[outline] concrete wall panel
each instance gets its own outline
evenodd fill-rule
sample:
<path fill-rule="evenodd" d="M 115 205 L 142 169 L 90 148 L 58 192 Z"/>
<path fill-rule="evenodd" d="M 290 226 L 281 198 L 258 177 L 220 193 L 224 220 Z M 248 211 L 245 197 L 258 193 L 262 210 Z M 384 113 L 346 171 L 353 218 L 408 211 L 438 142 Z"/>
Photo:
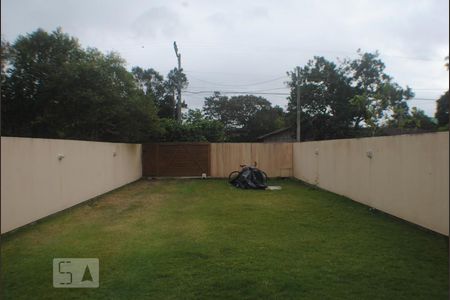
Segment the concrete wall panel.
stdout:
<path fill-rule="evenodd" d="M 141 145 L 137 144 L 108 143 L 83 141 L 6 137 L 1 137 L 1 150 L 1 233 L 6 232 L 67 208 L 136 180 L 142 176 L 141 164 Z M 61 160 L 57 159 L 59 154 L 65 156 Z"/>

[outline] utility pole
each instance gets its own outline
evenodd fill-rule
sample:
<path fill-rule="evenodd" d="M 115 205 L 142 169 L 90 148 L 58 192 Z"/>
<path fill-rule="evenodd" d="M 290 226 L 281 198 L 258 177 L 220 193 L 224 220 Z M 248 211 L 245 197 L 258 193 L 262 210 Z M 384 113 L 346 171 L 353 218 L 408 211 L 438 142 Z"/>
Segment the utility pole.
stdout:
<path fill-rule="evenodd" d="M 178 62 L 177 91 L 177 98 L 176 111 L 176 115 L 177 121 L 181 123 L 182 119 L 181 114 L 181 77 L 180 79 L 181 71 L 181 55 L 182 54 L 178 53 L 178 48 L 175 40 L 174 42 L 174 47 L 175 53 L 177 57 Z"/>
<path fill-rule="evenodd" d="M 300 142 L 301 134 L 301 127 L 300 120 L 301 122 L 300 98 L 300 69 L 301 68 L 297 67 L 297 80 L 296 84 L 297 88 L 297 127 L 297 142 Z"/>

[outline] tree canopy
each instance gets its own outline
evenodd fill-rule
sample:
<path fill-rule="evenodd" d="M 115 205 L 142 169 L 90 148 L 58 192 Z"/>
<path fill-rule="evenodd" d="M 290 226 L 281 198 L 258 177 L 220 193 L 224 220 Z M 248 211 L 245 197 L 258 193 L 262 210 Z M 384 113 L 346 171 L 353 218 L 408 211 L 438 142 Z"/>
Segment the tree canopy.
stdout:
<path fill-rule="evenodd" d="M 442 127 L 447 126 L 448 129 L 449 119 L 449 92 L 448 90 L 445 94 L 440 97 L 437 101 L 437 110 L 435 116 L 438 121 L 438 125 Z"/>
<path fill-rule="evenodd" d="M 2 90 L 2 133 L 8 135 L 54 138 L 65 138 L 95 140 L 122 141 L 127 142 L 145 140 L 158 135 L 158 120 L 153 96 L 147 96 L 138 86 L 132 75 L 125 67 L 125 61 L 116 53 L 112 52 L 106 55 L 95 49 L 82 49 L 78 41 L 59 30 L 49 33 L 40 29 L 25 36 L 21 36 L 11 45 Z"/>
<path fill-rule="evenodd" d="M 385 65 L 379 58 L 379 53 L 364 53 L 358 50 L 358 58 L 352 60 L 348 59 L 338 64 L 330 61 L 323 57 L 315 57 L 303 67 L 298 67 L 292 71 L 288 72 L 290 79 L 287 85 L 292 89 L 288 101 L 288 118 L 291 125 L 295 124 L 297 107 L 297 85 L 300 85 L 302 134 L 303 139 L 325 139 L 349 137 L 355 136 L 357 131 L 363 126 L 370 128 L 373 134 L 389 120 L 402 127 L 402 118 L 408 117 L 409 111 L 406 101 L 414 95 L 409 87 L 402 88 L 392 80 L 390 76 L 385 73 Z"/>
<path fill-rule="evenodd" d="M 203 109 L 206 116 L 211 119 L 219 121 L 224 125 L 228 140 L 235 141 L 252 141 L 262 134 L 278 129 L 284 126 L 284 113 L 282 108 L 278 106 L 272 107 L 272 104 L 265 98 L 252 95 L 244 95 L 229 97 L 221 95 L 219 92 L 215 92 L 212 96 L 206 97 Z"/>
<path fill-rule="evenodd" d="M 288 73 L 289 79 L 286 83 L 290 90 L 286 112 L 279 106 L 273 106 L 269 99 L 249 94 L 228 97 L 217 92 L 206 98 L 202 109 L 190 109 L 184 114 L 182 123 L 176 122 L 176 87 L 187 88 L 189 81 L 183 70 L 171 69 L 165 77 L 153 68 L 146 69 L 136 66 L 128 71 L 125 60 L 117 53 L 111 52 L 105 54 L 94 48 L 82 48 L 77 39 L 66 34 L 60 29 L 50 32 L 39 29 L 29 34 L 20 36 L 12 43 L 1 39 L 1 94 L 2 134 L 14 136 L 132 142 L 165 141 L 253 141 L 259 136 L 284 127 L 295 127 L 297 107 L 297 86 L 300 90 L 302 134 L 303 140 L 314 140 L 351 137 L 382 133 L 385 128 L 436 130 L 437 124 L 421 110 L 414 108 L 410 109 L 407 103 L 414 95 L 409 86 L 401 87 L 385 72 L 385 66 L 378 53 L 366 53 L 358 50 L 356 59 L 347 59 L 334 62 L 320 56 L 313 57 L 303 67 L 298 66 Z M 448 129 L 448 91 L 437 102 L 436 120 L 439 126 Z"/>
<path fill-rule="evenodd" d="M 220 142 L 225 141 L 225 133 L 223 124 L 219 121 L 206 118 L 200 109 L 190 109 L 185 116 L 185 120 L 182 124 L 173 119 L 161 119 L 162 133 L 159 141 L 166 142 L 182 141 L 189 142 Z"/>

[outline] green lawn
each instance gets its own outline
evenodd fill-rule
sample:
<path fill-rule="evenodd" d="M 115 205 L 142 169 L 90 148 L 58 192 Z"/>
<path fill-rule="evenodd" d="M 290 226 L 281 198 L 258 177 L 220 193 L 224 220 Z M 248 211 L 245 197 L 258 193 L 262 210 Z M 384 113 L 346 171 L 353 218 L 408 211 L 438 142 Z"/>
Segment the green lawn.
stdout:
<path fill-rule="evenodd" d="M 151 181 L 141 180 L 2 237 L 1 253 L 2 299 L 263 299 L 448 299 L 448 238 L 425 230 L 375 211 L 341 196 L 312 188 L 292 180 L 271 182 L 282 186 L 282 191 L 255 191 L 235 189 L 222 180 L 175 180 Z M 52 287 L 52 260 L 56 257 L 97 257 L 100 262 L 100 289 L 56 289 Z"/>

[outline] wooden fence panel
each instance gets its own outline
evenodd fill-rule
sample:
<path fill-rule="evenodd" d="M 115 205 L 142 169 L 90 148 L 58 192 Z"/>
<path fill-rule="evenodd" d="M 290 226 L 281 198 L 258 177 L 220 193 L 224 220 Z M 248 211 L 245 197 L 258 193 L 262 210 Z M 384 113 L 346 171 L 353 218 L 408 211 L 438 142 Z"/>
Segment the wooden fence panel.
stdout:
<path fill-rule="evenodd" d="M 251 159 L 254 164 L 256 161 L 256 166 L 262 170 L 266 172 L 269 177 L 290 177 L 293 175 L 292 166 L 292 143 L 253 143 L 251 151 Z"/>
<path fill-rule="evenodd" d="M 242 164 L 248 165 L 252 163 L 251 156 L 251 143 L 211 143 L 211 176 L 216 177 L 228 177 L 229 173 L 236 170 L 239 170 L 239 166 Z"/>
<path fill-rule="evenodd" d="M 241 164 L 251 165 L 255 165 L 265 171 L 269 177 L 289 177 L 293 175 L 292 170 L 292 143 L 213 143 L 211 146 L 211 176 L 216 177 L 228 177 L 229 173 L 239 169 Z"/>
<path fill-rule="evenodd" d="M 167 177 L 196 176 L 201 176 L 203 172 L 210 176 L 210 145 L 206 143 L 162 143 L 160 144 L 143 144 L 143 151 L 142 159 L 143 167 L 143 176 Z"/>

